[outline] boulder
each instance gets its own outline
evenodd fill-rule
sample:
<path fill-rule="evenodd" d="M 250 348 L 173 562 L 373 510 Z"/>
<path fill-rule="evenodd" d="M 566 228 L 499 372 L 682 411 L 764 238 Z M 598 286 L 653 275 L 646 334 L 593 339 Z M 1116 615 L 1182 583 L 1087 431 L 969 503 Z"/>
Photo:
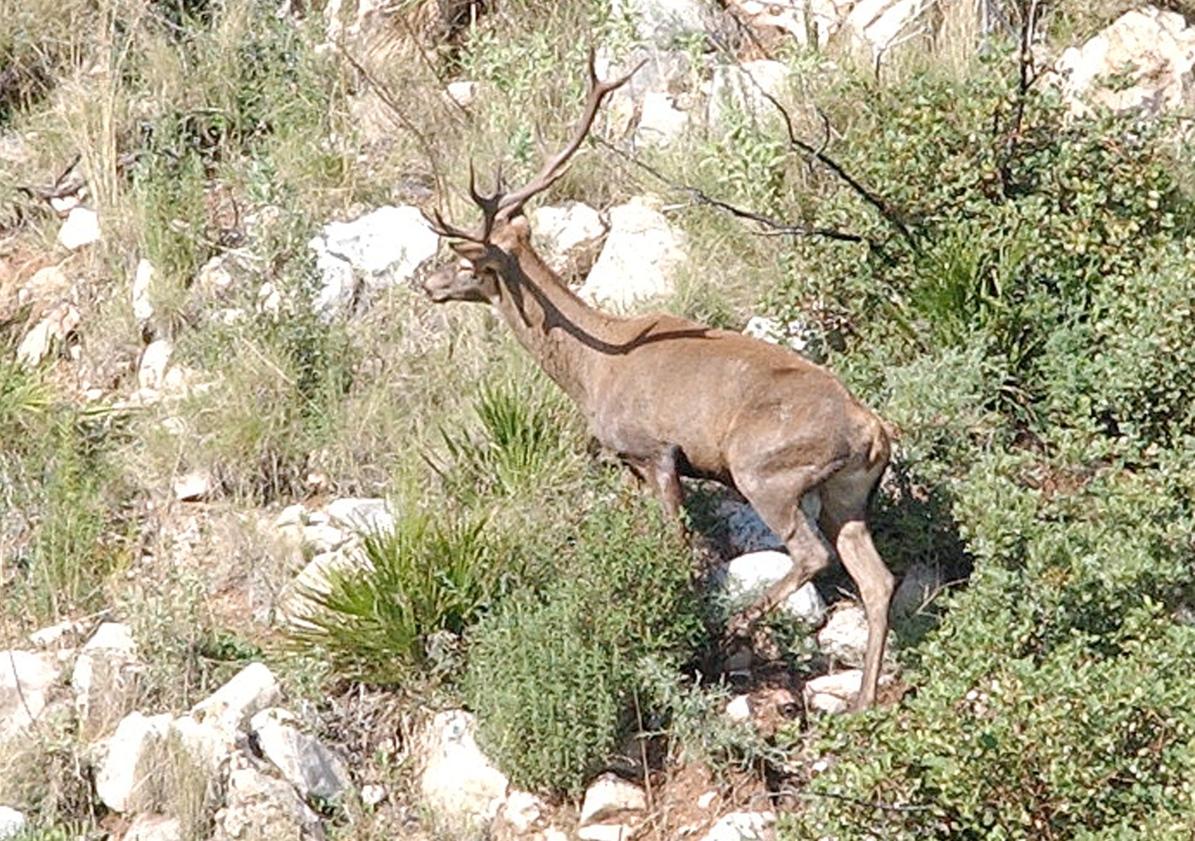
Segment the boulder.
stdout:
<path fill-rule="evenodd" d="M 634 137 L 636 146 L 661 147 L 668 146 L 682 135 L 688 126 L 689 120 L 689 113 L 679 106 L 676 97 L 666 91 L 651 91 L 645 94 L 640 106 L 640 115 Z"/>
<path fill-rule="evenodd" d="M 720 65 L 714 69 L 707 109 L 707 122 L 711 130 L 717 133 L 726 132 L 734 123 L 734 114 L 743 115 L 749 122 L 780 121 L 783 117 L 768 98 L 769 96 L 784 104 L 788 96 L 790 73 L 788 66 L 778 61 L 762 59 L 739 64 Z"/>
<path fill-rule="evenodd" d="M 1117 113 L 1136 112 L 1152 115 L 1183 108 L 1195 102 L 1195 26 L 1188 26 L 1181 14 L 1147 6 L 1126 13 L 1080 47 L 1068 48 L 1057 61 L 1056 69 L 1063 79 L 1062 87 L 1074 114 L 1087 114 L 1093 105 L 1105 107 Z"/>
<path fill-rule="evenodd" d="M 129 626 L 122 623 L 107 622 L 102 624 L 83 647 L 75 663 L 71 679 L 80 738 L 90 740 L 106 735 L 129 710 L 136 697 L 136 680 L 140 665 L 137 646 Z"/>
<path fill-rule="evenodd" d="M 170 818 L 162 815 L 142 814 L 135 817 L 123 836 L 122 841 L 183 841 L 183 834 L 180 821 L 176 818 Z"/>
<path fill-rule="evenodd" d="M 60 674 L 60 667 L 51 653 L 16 650 L 0 651 L 0 754 L 5 746 L 23 737 L 46 710 L 52 689 Z"/>
<path fill-rule="evenodd" d="M 784 550 L 784 544 L 767 526 L 749 504 L 733 500 L 724 500 L 718 504 L 716 514 L 726 531 L 726 538 L 730 551 L 737 555 L 771 549 Z"/>
<path fill-rule="evenodd" d="M 327 801 L 339 798 L 350 786 L 349 772 L 344 762 L 317 739 L 305 733 L 299 728 L 297 719 L 285 709 L 274 707 L 257 712 L 250 721 L 249 732 L 255 738 L 263 756 L 279 770 L 285 780 L 293 785 L 302 797 Z"/>
<path fill-rule="evenodd" d="M 119 813 L 153 810 L 160 798 L 159 784 L 161 773 L 166 763 L 166 741 L 172 717 L 166 714 L 148 717 L 135 710 L 121 720 L 107 745 L 105 758 L 96 774 L 96 792 L 102 802 L 110 809 Z"/>
<path fill-rule="evenodd" d="M 776 821 L 776 814 L 770 811 L 762 812 L 735 812 L 722 816 L 701 841 L 770 841 L 774 836 L 773 827 Z"/>
<path fill-rule="evenodd" d="M 726 6 L 737 18 L 765 40 L 773 33 L 783 33 L 786 39 L 791 39 L 802 45 L 813 43 L 823 48 L 832 36 L 841 28 L 844 15 L 855 0 L 809 0 L 805 2 L 776 3 L 765 0 L 727 0 Z"/>
<path fill-rule="evenodd" d="M 99 241 L 101 237 L 101 232 L 98 215 L 94 210 L 81 206 L 77 206 L 70 210 L 58 233 L 58 241 L 63 247 L 73 251 Z"/>
<path fill-rule="evenodd" d="M 0 841 L 13 838 L 22 835 L 27 827 L 27 820 L 22 812 L 7 806 L 0 806 Z"/>
<path fill-rule="evenodd" d="M 638 197 L 609 211 L 610 232 L 599 257 L 579 291 L 581 297 L 597 305 L 616 311 L 624 311 L 640 303 L 672 294 L 676 280 L 685 262 L 686 244 L 682 233 L 673 229 L 654 203 L 642 197 Z"/>
<path fill-rule="evenodd" d="M 604 122 L 606 133 L 619 138 L 628 135 L 641 117 L 645 99 L 652 94 L 666 95 L 675 102 L 693 87 L 696 76 L 691 58 L 685 51 L 660 49 L 649 46 L 636 46 L 617 57 L 607 49 L 599 50 L 595 58 L 595 65 L 600 78 L 615 78 L 623 76 L 638 67 L 627 83 L 612 93 L 599 118 Z"/>
<path fill-rule="evenodd" d="M 611 11 L 614 17 L 628 19 L 633 23 L 637 35 L 641 40 L 665 47 L 671 46 L 686 37 L 703 36 L 706 24 L 710 17 L 711 7 L 700 0 L 612 0 Z"/>
<path fill-rule="evenodd" d="M 501 809 L 501 819 L 518 835 L 526 835 L 536 828 L 548 810 L 547 804 L 535 795 L 524 791 L 515 790 L 510 792 Z"/>
<path fill-rule="evenodd" d="M 340 498 L 328 503 L 324 509 L 333 523 L 344 529 L 364 533 L 375 533 L 392 532 L 395 524 L 394 517 L 386 500 L 378 498 Z"/>
<path fill-rule="evenodd" d="M 867 644 L 868 630 L 865 611 L 861 605 L 853 603 L 837 605 L 817 635 L 817 642 L 822 652 L 835 661 L 852 666 L 862 666 Z"/>
<path fill-rule="evenodd" d="M 231 259 L 228 254 L 222 254 L 211 258 L 198 270 L 195 281 L 195 287 L 201 294 L 212 299 L 219 299 L 228 294 L 235 282 L 234 275 L 230 269 Z"/>
<path fill-rule="evenodd" d="M 151 290 L 154 272 L 154 268 L 148 260 L 143 258 L 138 261 L 134 274 L 131 286 L 131 303 L 133 316 L 139 327 L 144 329 L 154 317 L 154 309 L 151 297 Z"/>
<path fill-rule="evenodd" d="M 323 279 L 315 300 L 316 312 L 327 318 L 346 314 L 358 296 L 357 273 L 361 275 L 366 291 L 383 289 L 409 280 L 420 267 L 438 252 L 439 238 L 417 208 L 408 205 L 380 207 L 350 222 L 333 222 L 326 225 L 308 244 L 316 255 L 317 268 Z"/>
<path fill-rule="evenodd" d="M 423 737 L 424 765 L 419 781 L 422 796 L 435 817 L 435 823 L 443 828 L 459 832 L 474 832 L 484 829 L 495 817 L 506 799 L 508 780 L 479 749 L 475 740 L 475 719 L 470 713 L 460 710 L 449 710 L 436 714 Z"/>
<path fill-rule="evenodd" d="M 56 344 L 64 343 L 73 334 L 80 323 L 81 317 L 77 308 L 71 303 L 62 303 L 52 309 L 24 336 L 17 349 L 16 355 L 18 362 L 28 367 L 36 366 L 47 356 Z"/>
<path fill-rule="evenodd" d="M 774 550 L 763 550 L 742 555 L 731 560 L 716 578 L 734 609 L 740 609 L 752 603 L 770 587 L 789 573 L 793 565 L 792 560 L 788 554 Z M 786 613 L 812 626 L 820 624 L 825 619 L 826 607 L 813 583 L 807 582 L 789 597 L 778 607 Z"/>
<path fill-rule="evenodd" d="M 220 778 L 224 766 L 234 754 L 237 748 L 237 732 L 218 719 L 199 720 L 191 715 L 183 715 L 171 722 L 168 735 L 170 748 L 206 775 L 210 779 Z"/>
<path fill-rule="evenodd" d="M 588 205 L 578 202 L 570 202 L 562 205 L 537 207 L 531 214 L 531 227 L 535 248 L 549 266 L 563 277 L 584 276 L 591 268 L 606 234 L 606 227 L 597 211 Z"/>
<path fill-rule="evenodd" d="M 918 21 L 934 4 L 933 0 L 860 0 L 849 11 L 842 26 L 851 33 L 855 41 L 870 49 L 872 55 L 878 58 L 908 35 Z"/>
<path fill-rule="evenodd" d="M 193 707 L 190 714 L 197 722 L 212 721 L 227 730 L 234 731 L 240 728 L 256 713 L 275 704 L 280 696 L 280 688 L 276 679 L 268 667 L 261 663 L 256 662 L 248 665 L 210 696 Z"/>
<path fill-rule="evenodd" d="M 290 784 L 265 774 L 244 760 L 230 771 L 223 808 L 216 813 L 213 841 L 317 841 L 324 838 L 324 831 L 318 816 L 299 796 Z"/>
<path fill-rule="evenodd" d="M 38 648 L 56 648 L 60 649 L 74 647 L 85 631 L 84 623 L 73 620 L 65 620 L 63 621 L 37 630 L 28 635 L 29 641 Z"/>

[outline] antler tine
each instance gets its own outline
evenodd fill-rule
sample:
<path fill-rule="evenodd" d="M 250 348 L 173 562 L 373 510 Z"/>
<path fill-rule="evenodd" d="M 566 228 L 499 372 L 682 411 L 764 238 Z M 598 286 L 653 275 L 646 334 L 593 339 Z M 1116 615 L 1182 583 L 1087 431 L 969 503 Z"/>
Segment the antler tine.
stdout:
<path fill-rule="evenodd" d="M 483 231 L 481 241 L 488 241 L 503 200 L 501 164 L 497 166 L 494 191 L 488 195 L 480 193 L 477 187 L 475 171 L 472 161 L 470 161 L 469 172 L 469 190 L 472 200 L 483 212 Z"/>
<path fill-rule="evenodd" d="M 572 136 L 564 148 L 546 162 L 534 179 L 522 187 L 500 198 L 499 209 L 503 218 L 513 217 L 529 199 L 548 188 L 563 175 L 569 162 L 589 132 L 604 97 L 625 84 L 647 61 L 642 61 L 623 76 L 615 80 L 603 81 L 598 79 L 595 62 L 595 51 L 591 46 L 588 57 L 589 91 L 583 113 Z"/>
<path fill-rule="evenodd" d="M 433 232 L 442 237 L 453 239 L 460 239 L 484 244 L 484 239 L 475 234 L 452 225 L 444 220 L 438 207 L 429 214 L 425 210 L 421 210 L 421 214 L 428 223 Z"/>

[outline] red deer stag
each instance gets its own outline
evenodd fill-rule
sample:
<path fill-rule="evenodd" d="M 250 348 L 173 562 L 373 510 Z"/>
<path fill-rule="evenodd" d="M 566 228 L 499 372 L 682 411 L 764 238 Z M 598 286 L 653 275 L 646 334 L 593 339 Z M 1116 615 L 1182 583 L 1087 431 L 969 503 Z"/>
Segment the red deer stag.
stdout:
<path fill-rule="evenodd" d="M 889 460 L 889 440 L 880 419 L 856 400 L 833 374 L 788 350 L 732 332 L 713 329 L 667 313 L 621 318 L 599 311 L 578 298 L 533 249 L 523 205 L 558 180 L 588 132 L 605 96 L 629 80 L 598 81 L 590 54 L 590 88 L 584 112 L 570 140 L 528 184 L 514 191 L 480 195 L 470 166 L 470 194 L 485 216 L 480 226 L 469 231 L 446 223 L 438 211 L 430 221 L 462 259 L 431 274 L 422 285 L 432 302 L 469 301 L 488 303 L 500 313 L 519 341 L 585 414 L 595 437 L 655 489 L 670 514 L 679 517 L 682 505 L 681 476 L 713 479 L 738 490 L 786 546 L 794 563 L 790 572 L 732 622 L 731 632 L 742 633 L 830 563 L 830 550 L 800 506 L 806 494 L 821 498 L 820 527 L 860 590 L 869 624 L 863 681 L 855 709 L 865 709 L 874 702 L 888 626 L 888 615 L 894 580 L 873 545 L 866 518 L 869 500 Z"/>

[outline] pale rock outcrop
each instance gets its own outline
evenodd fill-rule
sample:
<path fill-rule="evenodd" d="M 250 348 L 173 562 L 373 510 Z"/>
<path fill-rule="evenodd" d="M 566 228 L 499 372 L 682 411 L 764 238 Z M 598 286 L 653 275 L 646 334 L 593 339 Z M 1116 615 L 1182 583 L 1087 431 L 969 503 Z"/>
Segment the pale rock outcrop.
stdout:
<path fill-rule="evenodd" d="M 803 689 L 804 704 L 807 710 L 830 714 L 838 714 L 848 711 L 861 690 L 863 673 L 861 669 L 851 669 L 818 677 L 806 682 Z M 880 686 L 890 685 L 892 678 L 888 675 L 881 675 L 879 682 Z"/>
<path fill-rule="evenodd" d="M 640 114 L 634 137 L 635 145 L 643 147 L 664 147 L 669 145 L 680 137 L 689 125 L 689 112 L 680 107 L 676 97 L 666 91 L 649 91 L 644 96 L 640 106 Z"/>
<path fill-rule="evenodd" d="M 614 16 L 630 19 L 634 23 L 636 33 L 641 40 L 667 47 L 688 36 L 702 35 L 711 12 L 711 7 L 700 0 L 612 0 L 611 9 Z"/>
<path fill-rule="evenodd" d="M 1180 13 L 1147 6 L 1126 13 L 1081 46 L 1068 48 L 1058 60 L 1056 68 L 1063 80 L 1062 88 L 1076 114 L 1088 113 L 1092 105 L 1103 106 L 1117 113 L 1138 112 L 1153 115 L 1182 108 L 1195 102 L 1195 26 L 1190 26 Z"/>
<path fill-rule="evenodd" d="M 285 780 L 293 785 L 303 798 L 313 797 L 326 801 L 336 799 L 343 795 L 350 785 L 349 772 L 344 762 L 317 739 L 301 731 L 297 719 L 285 709 L 274 707 L 257 712 L 250 721 L 249 732 L 255 737 L 263 756 L 279 770 Z"/>
<path fill-rule="evenodd" d="M 642 197 L 637 197 L 626 203 L 609 209 L 610 231 L 600 255 L 579 292 L 582 298 L 598 306 L 618 312 L 627 310 L 639 304 L 672 294 L 686 258 L 686 242 L 682 233 L 672 228 L 654 203 Z"/>
<path fill-rule="evenodd" d="M 921 18 L 934 4 L 933 0 L 859 0 L 846 15 L 843 25 L 857 42 L 869 48 L 874 56 L 879 57 L 913 32 Z"/>
<path fill-rule="evenodd" d="M 96 774 L 96 792 L 102 802 L 110 809 L 119 813 L 154 810 L 160 797 L 159 783 L 166 761 L 166 741 L 171 721 L 169 713 L 148 717 L 135 710 L 121 720 L 106 747 L 106 755 Z"/>
<path fill-rule="evenodd" d="M 541 206 L 531 211 L 530 221 L 534 247 L 550 268 L 566 279 L 573 276 L 584 276 L 592 266 L 607 230 L 597 210 L 581 202 L 570 202 L 565 204 Z"/>
<path fill-rule="evenodd" d="M 134 318 L 139 327 L 144 329 L 152 320 L 155 312 L 151 296 L 154 268 L 152 264 L 146 259 L 142 258 L 138 261 L 134 273 L 131 286 L 131 305 Z"/>
<path fill-rule="evenodd" d="M 193 502 L 205 500 L 213 494 L 217 486 L 215 479 L 210 472 L 201 469 L 192 471 L 178 477 L 173 481 L 172 486 L 175 498 L 180 501 Z"/>
<path fill-rule="evenodd" d="M 163 386 L 173 352 L 173 344 L 170 340 L 162 338 L 151 342 L 143 351 L 137 374 L 138 387 L 143 390 L 160 390 Z"/>
<path fill-rule="evenodd" d="M 27 829 L 27 819 L 22 812 L 7 806 L 0 806 L 0 841 L 21 835 Z"/>
<path fill-rule="evenodd" d="M 777 3 L 764 0 L 727 0 L 727 7 L 737 19 L 760 34 L 766 34 L 770 31 L 779 31 L 803 46 L 813 43 L 820 47 L 825 46 L 831 36 L 841 28 L 843 18 L 855 0 L 810 0 L 806 2 L 792 2 Z"/>
<path fill-rule="evenodd" d="M 839 603 L 831 612 L 825 624 L 817 633 L 817 643 L 822 652 L 836 662 L 852 666 L 862 666 L 867 645 L 868 629 L 865 610 L 862 605 L 855 603 Z M 884 664 L 890 666 L 895 662 L 891 645 L 885 645 Z"/>
<path fill-rule="evenodd" d="M 79 310 L 71 303 L 63 302 L 51 309 L 23 338 L 17 348 L 16 356 L 18 361 L 28 367 L 36 366 L 49 354 L 56 344 L 65 343 L 81 322 Z"/>
<path fill-rule="evenodd" d="M 363 533 L 384 533 L 393 531 L 395 523 L 393 514 L 387 501 L 379 498 L 339 498 L 327 504 L 324 509 L 334 523 L 345 529 Z"/>
<path fill-rule="evenodd" d="M 276 679 L 268 667 L 256 661 L 248 665 L 210 696 L 193 707 L 190 714 L 198 721 L 212 721 L 227 730 L 234 731 L 244 726 L 254 714 L 275 704 L 280 699 L 280 688 Z"/>
<path fill-rule="evenodd" d="M 319 817 L 300 797 L 289 783 L 263 773 L 242 757 L 230 771 L 223 806 L 216 814 L 213 841 L 319 841 L 325 837 Z"/>
<path fill-rule="evenodd" d="M 101 231 L 98 215 L 94 210 L 81 206 L 77 206 L 70 210 L 58 233 L 58 241 L 63 247 L 73 251 L 99 241 L 101 237 Z"/>
<path fill-rule="evenodd" d="M 328 223 L 308 244 L 315 253 L 317 268 L 323 280 L 314 302 L 316 311 L 326 318 L 347 314 L 362 292 L 374 292 L 409 280 L 420 267 L 437 253 L 440 239 L 417 208 L 408 205 L 380 207 L 352 221 Z"/>
<path fill-rule="evenodd" d="M 475 832 L 485 827 L 496 817 L 507 796 L 508 780 L 478 748 L 474 735 L 476 724 L 471 714 L 461 710 L 449 710 L 436 714 L 423 737 L 424 763 L 419 780 L 421 794 L 434 815 L 437 826 L 461 832 Z"/>
<path fill-rule="evenodd" d="M 108 622 L 101 624 L 83 647 L 75 663 L 71 678 L 80 737 L 89 740 L 103 736 L 128 712 L 136 697 L 136 681 L 140 665 L 137 646 L 129 626 L 123 623 Z"/>
<path fill-rule="evenodd" d="M 778 121 L 784 119 L 769 98 L 773 98 L 783 105 L 788 97 L 790 70 L 783 62 L 761 59 L 737 64 L 718 65 L 714 70 L 707 107 L 707 122 L 712 132 L 724 132 L 733 124 L 734 114 L 740 114 L 752 122 Z"/>

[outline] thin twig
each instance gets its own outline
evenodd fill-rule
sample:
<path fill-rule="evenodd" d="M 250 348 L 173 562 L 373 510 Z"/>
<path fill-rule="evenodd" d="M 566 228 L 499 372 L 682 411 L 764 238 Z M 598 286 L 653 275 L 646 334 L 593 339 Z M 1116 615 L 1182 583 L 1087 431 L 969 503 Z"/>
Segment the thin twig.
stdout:
<path fill-rule="evenodd" d="M 790 788 L 781 788 L 758 796 L 774 798 L 783 795 L 799 797 L 807 799 L 830 799 L 855 805 L 882 811 L 905 813 L 929 811 L 933 808 L 933 804 L 893 804 L 866 800 L 835 792 L 809 791 Z"/>
<path fill-rule="evenodd" d="M 404 112 L 386 86 L 376 79 L 370 71 L 350 53 L 340 40 L 335 43 L 336 48 L 341 54 L 362 76 L 401 126 L 411 133 L 422 147 L 432 169 L 432 175 L 438 195 L 444 193 L 444 184 L 434 147 L 427 137 Z"/>
<path fill-rule="evenodd" d="M 710 196 L 698 188 L 677 182 L 650 165 L 608 142 L 604 138 L 598 137 L 594 139 L 633 165 L 647 172 L 673 189 L 688 195 L 695 204 L 709 206 L 725 211 L 738 218 L 752 221 L 769 230 L 757 233 L 768 236 L 817 236 L 839 241 L 866 243 L 874 247 L 879 247 L 876 243 L 860 235 L 828 228 L 816 228 L 781 222 L 753 211 L 741 208 L 722 200 Z"/>

